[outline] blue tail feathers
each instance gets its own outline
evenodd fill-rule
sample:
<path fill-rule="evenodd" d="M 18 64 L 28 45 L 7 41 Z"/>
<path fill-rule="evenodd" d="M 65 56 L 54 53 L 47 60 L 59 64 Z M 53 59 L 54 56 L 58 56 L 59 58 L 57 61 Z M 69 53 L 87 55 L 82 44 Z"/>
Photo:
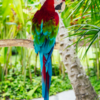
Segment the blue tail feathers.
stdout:
<path fill-rule="evenodd" d="M 44 100 L 49 100 L 49 90 L 51 83 L 52 69 L 51 59 L 51 55 L 53 51 L 53 48 L 55 47 L 53 47 L 48 54 L 48 57 L 47 54 L 40 54 L 40 61 L 42 65 L 41 67 L 42 71 L 41 69 L 42 73 L 42 95 L 44 98 Z"/>

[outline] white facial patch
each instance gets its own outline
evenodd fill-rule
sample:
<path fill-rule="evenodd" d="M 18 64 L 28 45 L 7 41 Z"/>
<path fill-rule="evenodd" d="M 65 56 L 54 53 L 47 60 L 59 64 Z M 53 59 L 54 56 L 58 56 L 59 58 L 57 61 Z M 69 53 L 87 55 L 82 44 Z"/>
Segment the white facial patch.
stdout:
<path fill-rule="evenodd" d="M 55 7 L 63 1 L 61 0 L 54 0 L 54 7 Z"/>
<path fill-rule="evenodd" d="M 40 0 L 41 5 L 43 5 L 46 0 Z"/>
<path fill-rule="evenodd" d="M 61 3 L 63 1 L 61 0 L 54 0 L 54 7 L 55 7 Z M 64 1 L 61 8 L 61 12 L 64 11 L 65 7 L 65 3 Z M 43 5 L 46 0 L 40 0 L 41 5 Z"/>

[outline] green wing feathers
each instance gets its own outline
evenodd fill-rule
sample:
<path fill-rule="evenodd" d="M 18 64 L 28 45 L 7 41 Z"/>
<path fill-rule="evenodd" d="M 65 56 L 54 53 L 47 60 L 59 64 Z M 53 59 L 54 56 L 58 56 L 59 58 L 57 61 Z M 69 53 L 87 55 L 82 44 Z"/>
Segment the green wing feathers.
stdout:
<path fill-rule="evenodd" d="M 50 44 L 52 44 L 54 40 L 55 40 L 58 33 L 59 28 L 59 24 L 57 25 L 54 24 L 54 20 L 50 20 L 47 22 L 43 23 L 43 22 L 40 24 L 38 24 L 38 22 L 33 23 L 32 27 L 32 31 L 34 39 L 35 39 L 34 42 L 41 46 L 45 41 L 45 39 L 50 39 Z"/>

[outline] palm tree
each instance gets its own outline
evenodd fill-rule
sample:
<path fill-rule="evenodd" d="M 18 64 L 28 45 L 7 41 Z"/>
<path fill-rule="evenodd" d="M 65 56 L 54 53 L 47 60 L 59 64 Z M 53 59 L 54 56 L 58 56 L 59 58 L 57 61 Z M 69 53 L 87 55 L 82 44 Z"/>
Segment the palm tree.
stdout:
<path fill-rule="evenodd" d="M 96 59 L 97 69 L 96 67 L 97 71 L 97 76 L 99 80 L 100 78 L 100 62 L 99 58 L 100 52 L 99 54 L 100 48 L 99 44 L 100 36 L 100 10 L 99 12 L 100 8 L 100 1 L 94 0 L 74 0 L 70 6 L 69 6 L 68 1 L 67 3 L 68 5 L 66 6 L 70 8 L 67 9 L 65 11 L 62 15 L 65 15 L 61 17 L 63 17 L 63 22 L 64 22 L 66 27 L 70 30 L 69 35 L 70 37 L 75 36 L 73 37 L 77 37 L 77 41 L 73 44 L 76 44 L 76 47 L 78 47 L 78 45 L 80 42 L 84 42 L 83 46 L 87 44 L 88 46 L 84 55 L 84 57 L 85 57 L 90 47 L 96 47 L 95 50 L 96 48 L 95 52 L 96 58 L 93 58 L 93 60 Z M 71 23 L 70 24 L 66 24 L 66 20 L 67 21 L 70 20 L 71 20 Z M 77 5 L 75 6 L 74 7 L 73 9 L 73 4 L 74 5 Z M 67 15 L 66 13 L 69 11 L 69 12 Z M 74 32 L 74 34 L 71 33 Z M 69 10 L 70 9 L 70 12 Z"/>
<path fill-rule="evenodd" d="M 74 45 L 71 45 L 73 43 L 68 36 L 68 31 L 64 26 L 63 22 L 61 20 L 60 26 L 59 37 L 60 51 L 59 49 L 61 56 L 62 54 L 63 62 L 64 64 L 67 69 L 68 75 L 70 80 L 76 96 L 76 100 L 97 100 L 98 98 L 98 97 L 91 84 L 89 80 L 89 78 L 85 73 L 85 71 L 84 71 L 79 59 L 76 55 L 76 53 Z M 69 47 L 70 44 L 71 46 Z M 68 38 L 65 38 L 66 37 Z"/>
<path fill-rule="evenodd" d="M 100 50 L 99 44 L 100 24 L 100 15 L 99 11 L 100 7 L 100 1 L 94 0 L 75 0 L 71 2 L 68 0 L 66 2 L 66 8 L 64 12 L 63 11 L 62 16 L 64 24 L 68 30 L 69 31 L 69 35 L 66 30 L 66 34 L 63 34 L 64 29 L 63 32 L 62 30 L 60 37 L 67 37 L 67 38 L 63 39 L 62 40 L 60 43 L 61 48 L 64 48 L 63 52 L 62 49 L 60 51 L 64 59 L 62 60 L 64 61 L 66 66 L 67 66 L 69 76 L 69 80 L 70 79 L 77 98 L 76 100 L 94 100 L 98 98 L 93 88 L 90 83 L 89 79 L 88 78 L 84 73 L 83 69 L 81 68 L 82 66 L 79 61 L 75 54 L 75 49 L 73 45 L 70 44 L 77 44 L 76 45 L 76 50 L 80 41 L 84 41 L 84 45 L 88 43 L 89 44 L 84 55 L 84 58 L 87 53 L 90 47 L 96 45 L 97 52 L 100 52 L 97 50 Z M 77 37 L 77 41 L 74 43 L 68 40 L 68 36 L 69 36 L 69 40 L 70 38 L 71 40 L 72 36 Z M 100 70 L 99 66 L 100 64 L 98 63 L 97 70 L 98 80 L 100 77 Z M 97 62 L 99 62 L 99 58 L 97 58 Z M 96 56 L 99 57 L 99 55 Z M 70 64 L 69 62 L 70 60 Z M 71 64 L 72 62 L 72 66 Z M 70 45 L 70 48 L 69 46 Z M 65 50 L 67 51 L 64 51 Z"/>

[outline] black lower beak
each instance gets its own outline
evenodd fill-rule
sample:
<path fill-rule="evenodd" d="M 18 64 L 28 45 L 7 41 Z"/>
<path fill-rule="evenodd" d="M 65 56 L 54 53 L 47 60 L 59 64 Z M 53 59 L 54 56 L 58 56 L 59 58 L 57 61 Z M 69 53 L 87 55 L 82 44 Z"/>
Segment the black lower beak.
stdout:
<path fill-rule="evenodd" d="M 62 3 L 61 3 L 55 7 L 55 10 L 61 10 Z"/>

